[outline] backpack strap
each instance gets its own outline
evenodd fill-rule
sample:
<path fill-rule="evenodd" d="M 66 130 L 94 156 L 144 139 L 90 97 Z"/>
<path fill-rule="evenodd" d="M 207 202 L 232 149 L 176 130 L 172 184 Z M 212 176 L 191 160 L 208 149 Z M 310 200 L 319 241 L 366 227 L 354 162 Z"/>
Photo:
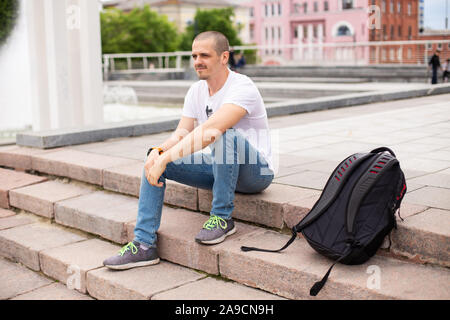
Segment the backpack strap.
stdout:
<path fill-rule="evenodd" d="M 354 231 L 354 225 L 357 213 L 359 210 L 360 205 L 362 201 L 369 191 L 385 172 L 386 172 L 394 165 L 399 163 L 397 159 L 393 155 L 382 152 L 375 159 L 368 168 L 361 176 L 358 181 L 355 185 L 353 189 L 348 203 L 347 212 L 347 219 L 346 223 L 347 231 L 349 235 L 353 235 Z"/>
<path fill-rule="evenodd" d="M 252 251 L 275 252 L 281 251 L 288 247 L 296 238 L 298 232 L 300 231 L 320 216 L 331 204 L 335 199 L 353 170 L 362 162 L 369 157 L 374 155 L 371 153 L 358 153 L 350 156 L 340 163 L 336 168 L 326 184 L 321 196 L 310 211 L 297 225 L 292 228 L 292 236 L 282 248 L 275 250 L 262 249 L 258 248 L 242 246 L 241 251 Z"/>

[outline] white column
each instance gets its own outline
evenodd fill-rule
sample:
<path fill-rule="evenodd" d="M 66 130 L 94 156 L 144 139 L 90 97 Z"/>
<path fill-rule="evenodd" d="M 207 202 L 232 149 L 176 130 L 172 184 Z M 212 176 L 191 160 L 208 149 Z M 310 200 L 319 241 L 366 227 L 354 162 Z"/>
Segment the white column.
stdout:
<path fill-rule="evenodd" d="M 298 42 L 298 58 L 301 60 L 303 60 L 303 37 L 304 39 L 303 25 L 299 25 L 297 26 Z"/>
<path fill-rule="evenodd" d="M 80 62 L 81 70 L 81 78 L 80 80 L 82 92 L 83 125 L 93 125 L 103 123 L 103 94 L 102 65 L 100 23 L 100 16 L 97 1 L 87 0 L 78 0 L 80 5 L 80 15 L 81 19 L 80 32 L 80 52 L 81 58 Z"/>
<path fill-rule="evenodd" d="M 31 98 L 32 120 L 32 126 L 34 130 L 42 130 L 50 128 L 50 101 L 47 83 L 48 83 L 47 62 L 45 23 L 44 15 L 45 11 L 44 4 L 44 0 L 35 0 L 33 1 L 26 1 L 22 2 L 25 6 L 27 22 L 28 44 L 28 52 L 30 67 L 30 83 L 32 99 Z"/>
<path fill-rule="evenodd" d="M 69 91 L 68 83 L 69 77 L 69 58 L 67 42 L 67 37 L 66 18 L 64 14 L 66 6 L 64 1 L 45 0 L 45 24 L 48 74 L 48 89 L 49 95 L 51 128 L 55 129 L 63 127 L 68 127 L 72 125 L 73 113 Z"/>
<path fill-rule="evenodd" d="M 313 24 L 308 24 L 308 58 L 309 60 L 313 60 L 313 46 L 312 48 L 313 40 Z"/>
<path fill-rule="evenodd" d="M 319 60 L 322 60 L 323 58 L 323 45 L 322 47 L 323 41 L 323 25 L 321 24 L 319 24 L 317 28 L 318 38 L 318 42 L 319 46 L 318 51 L 318 56 Z"/>
<path fill-rule="evenodd" d="M 28 28 L 29 55 L 30 59 L 33 120 L 33 130 L 45 130 L 87 125 L 95 125 L 103 122 L 103 95 L 99 9 L 97 1 L 83 0 L 34 0 L 26 1 L 27 9 Z"/>

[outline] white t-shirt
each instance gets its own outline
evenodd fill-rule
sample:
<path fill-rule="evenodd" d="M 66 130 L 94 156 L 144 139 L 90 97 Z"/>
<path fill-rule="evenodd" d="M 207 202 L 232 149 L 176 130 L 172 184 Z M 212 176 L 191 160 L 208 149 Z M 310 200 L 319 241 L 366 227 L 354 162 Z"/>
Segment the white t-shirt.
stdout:
<path fill-rule="evenodd" d="M 241 107 L 247 110 L 247 114 L 233 127 L 245 137 L 248 141 L 264 158 L 267 162 L 271 170 L 274 171 L 272 157 L 270 133 L 269 131 L 267 115 L 264 102 L 258 89 L 251 79 L 245 75 L 240 74 L 229 70 L 228 78 L 222 88 L 212 96 L 209 95 L 209 90 L 206 80 L 201 80 L 193 84 L 188 91 L 185 98 L 182 115 L 187 117 L 194 118 L 198 121 L 199 125 L 207 121 L 210 116 L 224 104 L 233 104 Z"/>

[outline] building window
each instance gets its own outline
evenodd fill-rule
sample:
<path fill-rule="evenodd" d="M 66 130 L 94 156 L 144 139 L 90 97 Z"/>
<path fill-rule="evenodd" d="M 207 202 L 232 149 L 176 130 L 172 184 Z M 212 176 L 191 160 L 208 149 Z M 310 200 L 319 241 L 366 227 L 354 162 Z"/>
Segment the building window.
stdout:
<path fill-rule="evenodd" d="M 437 45 L 437 49 L 442 50 L 442 43 L 440 43 Z"/>
<path fill-rule="evenodd" d="M 267 26 L 265 29 L 265 39 L 268 40 L 269 36 L 269 32 Z"/>
<path fill-rule="evenodd" d="M 398 37 L 402 37 L 402 30 L 401 26 L 398 26 Z"/>
<path fill-rule="evenodd" d="M 407 9 L 408 13 L 408 16 L 411 16 L 412 14 L 412 7 L 411 3 L 408 3 Z"/>
<path fill-rule="evenodd" d="M 266 18 L 268 15 L 268 6 L 269 5 L 265 4 L 265 14 Z"/>
<path fill-rule="evenodd" d="M 307 9 L 308 5 L 306 2 L 303 4 L 303 10 L 305 14 L 307 13 L 308 7 Z"/>
<path fill-rule="evenodd" d="M 281 3 L 278 3 L 278 15 L 280 15 L 281 17 L 282 13 L 282 7 Z"/>
<path fill-rule="evenodd" d="M 390 30 L 390 35 L 391 39 L 394 39 L 395 36 L 394 31 L 394 27 L 392 24 Z"/>
<path fill-rule="evenodd" d="M 383 61 L 386 61 L 387 56 L 387 52 L 386 49 L 383 48 L 382 51 L 382 57 L 381 57 Z"/>
<path fill-rule="evenodd" d="M 254 24 L 250 24 L 249 29 L 249 33 L 250 39 L 253 39 L 254 37 Z"/>
<path fill-rule="evenodd" d="M 401 14 L 401 4 L 400 0 L 397 4 L 397 13 L 400 14 Z"/>
<path fill-rule="evenodd" d="M 390 0 L 390 13 L 394 13 L 394 0 Z"/>
<path fill-rule="evenodd" d="M 318 4 L 316 0 L 313 5 L 314 9 L 314 12 L 318 12 Z"/>
<path fill-rule="evenodd" d="M 382 8 L 381 8 L 383 13 L 387 12 L 386 11 L 386 0 L 382 0 Z"/>
<path fill-rule="evenodd" d="M 317 26 L 315 24 L 313 27 L 313 38 L 318 38 Z"/>
<path fill-rule="evenodd" d="M 324 1 L 324 11 L 328 11 L 329 9 L 329 5 L 328 1 Z"/>
<path fill-rule="evenodd" d="M 275 16 L 275 6 L 273 3 L 271 6 L 271 10 L 272 16 Z"/>
<path fill-rule="evenodd" d="M 282 37 L 282 32 L 281 27 L 278 27 L 278 37 L 281 41 Z"/>
<path fill-rule="evenodd" d="M 408 26 L 408 40 L 411 40 L 412 38 L 412 27 L 410 26 Z"/>
<path fill-rule="evenodd" d="M 353 0 L 342 0 L 342 9 L 352 9 L 353 7 Z"/>
<path fill-rule="evenodd" d="M 349 28 L 347 26 L 343 25 L 339 27 L 337 31 L 337 36 L 351 36 L 351 32 Z"/>
<path fill-rule="evenodd" d="M 387 36 L 386 25 L 383 25 L 383 40 L 386 40 L 387 38 Z"/>
<path fill-rule="evenodd" d="M 251 7 L 249 11 L 249 13 L 250 17 L 254 17 L 254 7 Z"/>
<path fill-rule="evenodd" d="M 298 36 L 298 30 L 296 26 L 294 29 L 294 38 L 296 38 L 297 40 Z"/>
<path fill-rule="evenodd" d="M 392 62 L 395 58 L 395 49 L 390 49 L 389 56 L 389 58 Z"/>
<path fill-rule="evenodd" d="M 407 58 L 410 59 L 412 59 L 412 49 L 410 48 L 408 48 L 407 54 Z"/>

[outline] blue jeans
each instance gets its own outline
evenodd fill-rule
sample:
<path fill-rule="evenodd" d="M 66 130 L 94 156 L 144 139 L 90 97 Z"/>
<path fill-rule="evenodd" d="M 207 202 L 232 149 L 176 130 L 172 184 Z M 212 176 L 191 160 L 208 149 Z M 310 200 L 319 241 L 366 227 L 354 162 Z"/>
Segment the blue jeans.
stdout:
<path fill-rule="evenodd" d="M 229 129 L 212 146 L 212 154 L 195 153 L 168 164 L 159 181 L 164 183 L 163 188 L 150 185 L 145 176 L 145 169 L 141 181 L 137 222 L 134 230 L 135 240 L 145 245 L 155 247 L 157 239 L 156 232 L 160 226 L 164 195 L 166 186 L 165 179 L 173 180 L 183 184 L 202 189 L 212 190 L 213 196 L 211 214 L 215 215 L 224 219 L 230 219 L 234 208 L 234 201 L 235 191 L 243 193 L 257 193 L 267 188 L 271 183 L 274 176 L 273 171 L 269 169 L 266 160 L 237 130 Z"/>

